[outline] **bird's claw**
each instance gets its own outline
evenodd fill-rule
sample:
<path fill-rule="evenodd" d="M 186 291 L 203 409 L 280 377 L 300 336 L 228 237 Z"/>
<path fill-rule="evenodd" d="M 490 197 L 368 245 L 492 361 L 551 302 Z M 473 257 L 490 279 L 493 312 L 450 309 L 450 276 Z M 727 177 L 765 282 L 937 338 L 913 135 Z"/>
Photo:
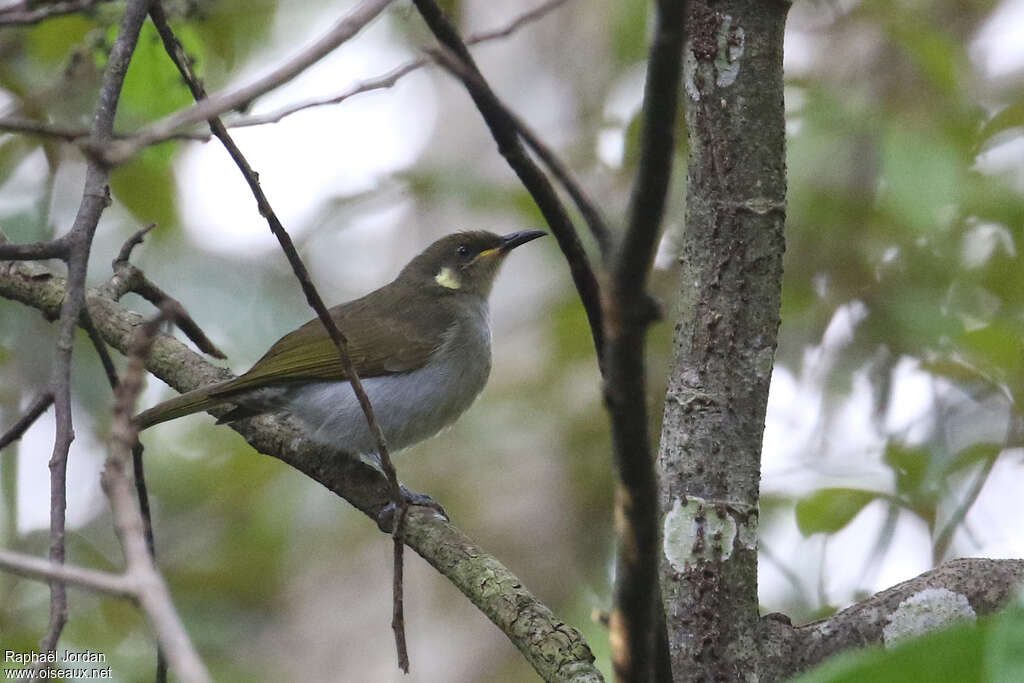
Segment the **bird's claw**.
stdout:
<path fill-rule="evenodd" d="M 442 506 L 428 495 L 411 491 L 404 486 L 401 486 L 401 492 L 406 505 L 424 507 L 432 510 L 446 521 L 450 519 Z M 377 516 L 378 527 L 385 533 L 392 533 L 397 507 L 393 500 L 381 509 Z"/>

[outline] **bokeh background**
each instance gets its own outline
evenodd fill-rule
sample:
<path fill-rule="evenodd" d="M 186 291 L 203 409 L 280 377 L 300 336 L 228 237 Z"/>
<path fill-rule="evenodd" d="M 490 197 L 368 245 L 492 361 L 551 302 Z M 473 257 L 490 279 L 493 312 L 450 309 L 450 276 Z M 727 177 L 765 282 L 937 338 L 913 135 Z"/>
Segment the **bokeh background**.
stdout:
<path fill-rule="evenodd" d="M 790 191 L 782 328 L 765 434 L 760 581 L 762 607 L 806 622 L 955 556 L 1024 557 L 1021 397 L 1024 386 L 1024 273 L 1018 251 L 1024 225 L 1024 0 L 803 0 L 791 12 L 786 43 Z M 217 681 L 524 681 L 535 676 L 497 629 L 415 555 L 407 560 L 407 618 L 413 674 L 397 673 L 390 630 L 391 546 L 374 525 L 326 490 L 275 460 L 257 455 L 235 434 L 197 415 L 144 434 L 159 561 L 188 628 Z M 507 565 L 562 618 L 581 629 L 607 671 L 606 632 L 594 615 L 609 608 L 612 558 L 610 445 L 595 361 L 584 317 L 553 239 L 534 243 L 510 257 L 492 296 L 495 370 L 479 402 L 453 429 L 402 454 L 397 465 L 405 483 L 442 501 L 455 522 Z M 542 226 L 538 211 L 501 159 L 465 92 L 446 75 L 431 67 L 408 75 L 394 86 L 235 133 L 328 302 L 341 302 L 380 286 L 432 239 L 457 229 L 515 230 Z M 242 372 L 279 336 L 312 317 L 292 275 L 227 154 L 214 143 L 176 142 L 152 148 L 113 174 L 114 205 L 102 216 L 89 279 L 101 283 L 121 242 L 145 223 L 159 223 L 134 260 L 183 303 Z M 573 1 L 473 51 L 499 95 L 553 146 L 618 226 L 637 162 L 636 135 L 649 23 L 647 4 Z M 110 2 L 90 13 L 0 32 L 0 111 L 68 126 L 88 124 L 100 73 L 124 3 Z M 172 2 L 175 25 L 212 92 L 254 78 L 319 35 L 353 2 Z M 69 472 L 69 562 L 116 570 L 122 559 L 98 481 L 113 400 L 88 341 L 81 339 L 75 354 L 76 435 Z M 85 167 L 77 150 L 58 142 L 0 133 L 0 226 L 12 241 L 42 240 L 67 231 L 80 198 Z M 337 93 L 416 58 L 431 41 L 409 4 L 398 3 L 355 40 L 232 120 Z M 0 533 L 4 547 L 45 555 L 52 414 L 0 455 Z M 120 680 L 148 679 L 153 665 L 152 638 L 138 609 L 73 589 L 63 646 L 104 652 Z M 54 330 L 33 311 L 0 300 L 0 429 L 10 425 L 49 377 Z M 189 98 L 152 28 L 146 27 L 132 63 L 116 123 L 126 132 L 187 105 Z M 46 628 L 48 596 L 45 586 L 0 574 L 0 647 L 29 651 Z M 674 246 L 684 226 L 685 136 L 681 135 L 666 231 L 652 285 L 671 322 L 677 287 Z M 445 2 L 466 34 L 503 27 L 535 3 Z M 669 361 L 671 323 L 651 329 L 649 370 L 654 434 Z M 171 394 L 154 379 L 142 398 L 147 406 Z M 129 296 L 125 303 L 144 312 L 149 304 Z"/>

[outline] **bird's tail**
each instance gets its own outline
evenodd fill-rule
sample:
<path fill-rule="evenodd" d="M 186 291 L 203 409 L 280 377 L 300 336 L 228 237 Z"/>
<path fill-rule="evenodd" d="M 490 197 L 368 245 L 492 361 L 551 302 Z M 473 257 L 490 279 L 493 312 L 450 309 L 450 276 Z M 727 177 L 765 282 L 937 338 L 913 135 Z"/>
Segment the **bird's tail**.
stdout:
<path fill-rule="evenodd" d="M 230 382 L 228 381 L 204 387 L 185 393 L 161 403 L 136 415 L 134 421 L 140 431 L 154 425 L 191 414 L 208 410 L 225 403 L 225 399 L 221 397 L 211 397 L 210 393 Z"/>

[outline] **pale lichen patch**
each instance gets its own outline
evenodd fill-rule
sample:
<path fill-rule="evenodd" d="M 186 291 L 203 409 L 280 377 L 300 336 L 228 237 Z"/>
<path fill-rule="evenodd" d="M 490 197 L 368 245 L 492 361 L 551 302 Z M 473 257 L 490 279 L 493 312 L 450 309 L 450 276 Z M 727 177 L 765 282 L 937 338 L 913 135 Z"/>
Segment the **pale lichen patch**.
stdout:
<path fill-rule="evenodd" d="M 756 532 L 752 526 L 744 521 L 738 523 L 726 505 L 688 495 L 685 503 L 678 499 L 665 517 L 663 527 L 663 549 L 666 558 L 676 571 L 682 572 L 695 565 L 698 561 L 727 560 L 731 555 L 738 537 L 742 548 L 753 549 L 756 545 Z"/>
<path fill-rule="evenodd" d="M 926 588 L 903 600 L 888 617 L 888 622 L 883 629 L 883 639 L 885 646 L 889 648 L 920 635 L 957 622 L 974 622 L 978 618 L 965 595 L 943 588 Z"/>
<path fill-rule="evenodd" d="M 718 52 L 715 63 L 717 73 L 716 84 L 720 87 L 728 87 L 737 79 L 740 69 L 740 62 L 744 52 L 745 42 L 745 33 L 742 26 L 732 26 L 733 18 L 729 15 L 723 15 L 717 36 L 718 46 Z"/>
<path fill-rule="evenodd" d="M 694 76 L 698 68 L 698 62 L 693 50 L 692 41 L 687 41 L 684 51 L 684 87 L 689 97 L 694 101 L 700 101 L 701 97 L 701 93 L 694 80 Z"/>

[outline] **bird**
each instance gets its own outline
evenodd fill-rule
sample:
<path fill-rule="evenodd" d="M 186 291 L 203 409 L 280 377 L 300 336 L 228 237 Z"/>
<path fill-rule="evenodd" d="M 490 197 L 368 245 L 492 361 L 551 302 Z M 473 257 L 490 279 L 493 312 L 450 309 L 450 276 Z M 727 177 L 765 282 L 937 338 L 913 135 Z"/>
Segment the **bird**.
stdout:
<path fill-rule="evenodd" d="M 501 236 L 487 231 L 458 232 L 441 237 L 412 259 L 393 281 L 361 297 L 328 309 L 331 317 L 347 339 L 349 357 L 362 382 L 390 450 L 399 451 L 428 438 L 453 424 L 473 403 L 486 384 L 491 370 L 491 336 L 488 299 L 500 267 L 511 250 L 547 234 L 540 230 L 525 230 Z M 140 430 L 183 416 L 227 405 L 231 408 L 217 420 L 218 425 L 268 413 L 287 412 L 304 424 L 314 441 L 377 464 L 376 442 L 334 345 L 321 321 L 316 317 L 278 340 L 248 371 L 236 377 L 176 396 L 136 415 L 135 424 Z"/>

